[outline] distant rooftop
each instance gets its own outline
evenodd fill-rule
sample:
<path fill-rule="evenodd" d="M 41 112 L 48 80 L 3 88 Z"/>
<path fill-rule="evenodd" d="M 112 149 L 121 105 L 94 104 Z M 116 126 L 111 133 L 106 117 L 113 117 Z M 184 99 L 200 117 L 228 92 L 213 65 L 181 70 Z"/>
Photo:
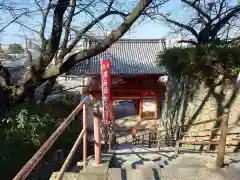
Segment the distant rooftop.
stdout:
<path fill-rule="evenodd" d="M 163 51 L 161 40 L 163 39 L 120 39 L 109 48 L 105 51 L 96 56 L 93 57 L 78 64 L 70 70 L 70 74 L 80 75 L 84 74 L 93 75 L 99 75 L 101 71 L 101 67 L 100 64 L 101 60 L 107 57 L 111 59 L 111 75 L 126 75 L 153 74 L 157 74 L 161 75 L 166 74 L 166 70 L 162 67 L 157 66 L 156 61 L 156 57 L 159 52 Z"/>

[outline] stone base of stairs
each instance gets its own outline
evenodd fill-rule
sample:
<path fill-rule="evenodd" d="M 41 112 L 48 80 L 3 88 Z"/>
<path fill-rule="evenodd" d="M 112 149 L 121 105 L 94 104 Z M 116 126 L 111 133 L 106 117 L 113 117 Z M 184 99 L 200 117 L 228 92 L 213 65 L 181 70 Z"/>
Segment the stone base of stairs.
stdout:
<path fill-rule="evenodd" d="M 102 162 L 100 166 L 96 166 L 95 163 L 93 155 L 88 158 L 88 163 L 86 168 L 81 170 L 80 172 L 65 172 L 62 179 L 65 180 L 106 180 L 108 176 L 108 172 L 109 166 L 111 162 L 113 156 L 114 150 L 113 152 L 103 153 L 101 156 Z M 58 172 L 54 172 L 51 177 L 50 180 L 55 180 L 56 177 Z M 83 163 L 79 163 L 77 164 L 81 164 Z"/>
<path fill-rule="evenodd" d="M 105 180 L 106 178 L 106 176 L 97 174 L 96 176 L 96 174 L 84 173 L 73 173 L 68 172 L 64 173 L 64 174 L 62 179 L 65 180 Z M 51 177 L 50 180 L 54 180 L 56 178 L 57 174 L 57 172 L 54 172 Z"/>

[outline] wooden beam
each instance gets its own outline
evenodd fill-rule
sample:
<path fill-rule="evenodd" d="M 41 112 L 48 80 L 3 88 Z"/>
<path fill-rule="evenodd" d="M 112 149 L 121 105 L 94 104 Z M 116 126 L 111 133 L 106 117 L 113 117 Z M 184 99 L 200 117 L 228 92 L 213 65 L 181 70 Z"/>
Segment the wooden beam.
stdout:
<path fill-rule="evenodd" d="M 138 93 L 141 92 L 139 93 L 146 92 L 154 92 L 155 93 L 159 91 L 161 89 L 113 89 L 110 91 L 115 92 L 131 92 Z"/>
<path fill-rule="evenodd" d="M 155 99 L 157 97 L 155 96 L 142 96 L 142 99 Z"/>
<path fill-rule="evenodd" d="M 140 96 L 136 96 L 132 95 L 133 96 L 114 96 L 113 95 L 112 100 L 140 100 Z M 99 95 L 95 96 L 94 96 L 97 100 L 101 100 L 103 98 Z"/>

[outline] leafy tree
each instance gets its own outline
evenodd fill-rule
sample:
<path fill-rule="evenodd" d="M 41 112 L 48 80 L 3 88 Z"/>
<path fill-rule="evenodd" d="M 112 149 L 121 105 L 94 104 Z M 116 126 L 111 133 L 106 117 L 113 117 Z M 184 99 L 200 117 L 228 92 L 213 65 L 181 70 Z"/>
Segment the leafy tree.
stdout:
<path fill-rule="evenodd" d="M 236 30 L 239 29 L 240 24 L 239 20 L 240 6 L 237 4 L 233 5 L 228 0 L 216 0 L 212 1 L 198 0 L 180 0 L 185 6 L 185 11 L 188 11 L 188 16 L 181 20 L 172 19 L 170 13 L 164 13 L 160 15 L 166 23 L 172 27 L 176 33 L 182 34 L 186 37 L 178 42 L 181 43 L 185 43 L 182 48 L 175 48 L 168 50 L 159 56 L 159 58 L 164 60 L 161 62 L 171 69 L 170 72 L 194 74 L 198 76 L 200 72 L 202 78 L 206 78 L 211 86 L 220 85 L 227 79 L 235 81 L 239 65 L 240 67 L 239 54 L 239 38 L 236 34 Z M 220 76 L 224 76 L 220 82 L 215 83 L 214 80 Z M 174 65 L 178 63 L 178 68 Z"/>
<path fill-rule="evenodd" d="M 24 51 L 23 47 L 19 44 L 10 44 L 8 50 L 10 53 L 20 53 L 24 52 Z"/>

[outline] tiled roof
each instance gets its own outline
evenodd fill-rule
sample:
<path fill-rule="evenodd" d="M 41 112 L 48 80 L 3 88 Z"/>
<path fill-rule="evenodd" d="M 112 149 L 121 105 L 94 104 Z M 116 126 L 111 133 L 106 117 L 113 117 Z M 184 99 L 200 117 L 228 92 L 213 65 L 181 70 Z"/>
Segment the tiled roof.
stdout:
<path fill-rule="evenodd" d="M 156 57 L 159 52 L 163 49 L 160 39 L 147 39 L 143 40 L 137 39 L 122 39 L 113 44 L 112 46 L 102 53 L 98 55 L 93 57 L 90 59 L 80 63 L 70 70 L 70 74 L 88 74 L 95 75 L 100 74 L 101 67 L 100 64 L 101 60 L 107 57 L 109 57 L 111 61 L 111 74 L 116 75 L 127 75 L 150 74 L 166 74 L 165 68 L 157 66 L 156 61 Z"/>

